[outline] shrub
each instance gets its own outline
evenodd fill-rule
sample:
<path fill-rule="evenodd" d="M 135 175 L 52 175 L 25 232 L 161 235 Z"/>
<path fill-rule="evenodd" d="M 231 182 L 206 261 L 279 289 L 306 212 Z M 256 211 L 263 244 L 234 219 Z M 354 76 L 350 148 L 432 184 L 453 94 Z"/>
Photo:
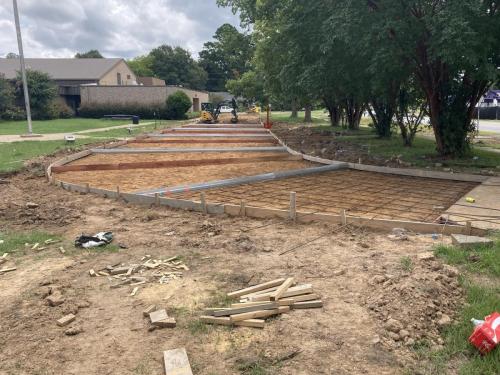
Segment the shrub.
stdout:
<path fill-rule="evenodd" d="M 1 115 L 1 118 L 5 120 L 17 121 L 26 120 L 26 113 L 24 109 L 19 107 L 13 106 L 4 111 Z"/>
<path fill-rule="evenodd" d="M 44 120 L 53 118 L 50 112 L 51 103 L 57 98 L 57 88 L 49 75 L 42 72 L 31 70 L 27 70 L 27 76 L 28 86 L 32 116 L 35 119 Z M 20 73 L 18 74 L 15 91 L 16 99 L 16 103 L 19 107 L 24 106 L 24 95 L 23 86 Z"/>
<path fill-rule="evenodd" d="M 119 114 L 132 115 L 136 115 L 143 119 L 165 118 L 165 107 L 146 106 L 141 104 L 135 103 L 137 104 L 90 104 L 81 106 L 78 110 L 78 115 L 85 118 L 102 118 L 106 115 L 114 115 Z"/>
<path fill-rule="evenodd" d="M 52 118 L 59 118 L 66 119 L 71 118 L 74 116 L 74 112 L 64 101 L 60 100 L 56 100 L 51 103 L 51 104 L 48 111 L 48 115 Z"/>
<path fill-rule="evenodd" d="M 192 105 L 191 100 L 183 91 L 178 91 L 168 97 L 166 103 L 166 115 L 167 119 L 177 120 L 186 118 L 186 112 L 190 109 Z"/>

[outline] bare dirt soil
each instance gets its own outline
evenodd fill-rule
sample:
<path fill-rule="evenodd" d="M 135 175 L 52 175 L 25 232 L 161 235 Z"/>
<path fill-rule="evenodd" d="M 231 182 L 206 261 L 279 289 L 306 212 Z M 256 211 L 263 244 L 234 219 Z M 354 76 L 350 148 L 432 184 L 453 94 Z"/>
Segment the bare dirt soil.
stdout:
<path fill-rule="evenodd" d="M 265 374 L 292 375 L 335 374 L 401 374 L 411 368 L 418 374 L 419 363 L 410 348 L 426 337 L 435 347 L 442 344 L 438 331 L 451 321 L 462 296 L 455 270 L 435 260 L 417 258 L 437 244 L 430 236 L 408 235 L 388 237 L 388 233 L 373 233 L 360 228 L 332 226 L 321 224 L 297 225 L 281 221 L 261 221 L 242 218 L 214 217 L 163 208 L 138 207 L 83 194 L 70 193 L 46 183 L 41 166 L 49 164 L 47 159 L 22 173 L 3 177 L 8 183 L 0 185 L 0 231 L 43 231 L 62 236 L 65 240 L 42 251 L 27 249 L 11 257 L 2 267 L 16 265 L 17 271 L 0 275 L 0 375 L 95 374 L 162 374 L 162 350 L 186 347 L 195 375 Z M 282 276 L 293 276 L 302 283 L 311 283 L 324 302 L 324 309 L 297 310 L 268 322 L 263 330 L 248 328 L 206 327 L 196 320 L 203 308 L 222 304 L 226 292 Z M 161 260 L 178 254 L 189 268 L 181 279 L 166 284 L 150 283 L 141 286 L 136 296 L 131 296 L 131 286 L 111 290 L 108 277 L 90 277 L 89 271 L 120 263 L 139 263 L 145 254 Z M 126 245 L 127 249 L 77 250 L 72 245 L 73 239 L 83 232 L 91 234 L 104 230 L 114 231 L 116 244 Z M 177 320 L 177 329 L 152 330 L 141 312 L 151 304 L 163 307 Z M 57 327 L 56 320 L 68 313 L 76 313 L 76 320 L 67 327 Z M 57 295 L 62 304 L 50 307 L 46 298 Z M 27 208 L 26 202 L 35 202 L 39 207 Z M 305 244 L 284 255 L 279 254 L 301 244 Z M 58 246 L 64 246 L 66 254 L 59 253 Z"/>

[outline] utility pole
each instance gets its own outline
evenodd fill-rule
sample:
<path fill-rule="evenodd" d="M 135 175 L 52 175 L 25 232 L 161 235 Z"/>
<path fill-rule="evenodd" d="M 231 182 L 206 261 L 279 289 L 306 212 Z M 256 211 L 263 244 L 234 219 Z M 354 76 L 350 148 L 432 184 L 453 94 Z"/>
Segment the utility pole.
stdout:
<path fill-rule="evenodd" d="M 32 124 L 30 103 L 29 96 L 26 73 L 24 57 L 22 39 L 20 26 L 19 15 L 18 11 L 17 0 L 13 0 L 13 3 L 15 22 L 19 53 L 23 86 L 25 103 L 28 125 L 28 132 L 27 136 L 33 136 Z"/>

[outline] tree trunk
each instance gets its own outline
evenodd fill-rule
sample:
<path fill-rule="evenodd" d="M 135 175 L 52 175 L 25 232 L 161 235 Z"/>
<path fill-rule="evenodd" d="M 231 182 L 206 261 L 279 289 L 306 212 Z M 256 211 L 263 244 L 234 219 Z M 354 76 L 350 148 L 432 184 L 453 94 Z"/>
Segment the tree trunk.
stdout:
<path fill-rule="evenodd" d="M 359 130 L 360 122 L 363 111 L 363 106 L 355 100 L 351 98 L 346 101 L 346 119 L 348 124 L 348 128 L 352 130 Z"/>
<path fill-rule="evenodd" d="M 394 109 L 395 105 L 393 104 L 382 101 L 378 101 L 377 99 L 372 99 L 371 103 L 373 107 L 368 106 L 368 111 L 372 120 L 374 124 L 377 135 L 382 138 L 390 138 L 392 134 L 391 128 L 392 124 L 392 120 L 394 116 Z"/>
<path fill-rule="evenodd" d="M 340 126 L 341 118 L 342 111 L 340 106 L 335 100 L 331 99 L 324 98 L 323 100 L 326 107 L 329 113 L 330 122 L 332 127 L 336 127 Z"/>
<path fill-rule="evenodd" d="M 296 98 L 294 98 L 291 103 L 291 109 L 292 109 L 290 118 L 294 119 L 298 118 L 298 103 Z"/>
<path fill-rule="evenodd" d="M 309 104 L 305 106 L 305 115 L 304 122 L 307 123 L 312 123 L 312 105 Z"/>

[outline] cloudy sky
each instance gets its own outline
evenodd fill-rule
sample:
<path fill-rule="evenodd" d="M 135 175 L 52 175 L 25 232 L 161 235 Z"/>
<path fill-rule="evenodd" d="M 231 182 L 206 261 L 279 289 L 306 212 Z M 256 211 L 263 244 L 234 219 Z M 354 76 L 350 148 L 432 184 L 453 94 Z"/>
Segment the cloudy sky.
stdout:
<path fill-rule="evenodd" d="M 204 42 L 211 39 L 216 29 L 225 22 L 238 26 L 240 21 L 229 9 L 217 7 L 216 0 L 18 0 L 23 38 L 25 57 L 73 57 L 76 52 L 97 49 L 106 57 L 120 57 L 129 58 L 147 53 L 153 48 L 162 44 L 169 44 L 187 49 L 196 57 Z M 0 58 L 10 52 L 18 52 L 13 16 L 12 0 L 0 0 Z"/>

